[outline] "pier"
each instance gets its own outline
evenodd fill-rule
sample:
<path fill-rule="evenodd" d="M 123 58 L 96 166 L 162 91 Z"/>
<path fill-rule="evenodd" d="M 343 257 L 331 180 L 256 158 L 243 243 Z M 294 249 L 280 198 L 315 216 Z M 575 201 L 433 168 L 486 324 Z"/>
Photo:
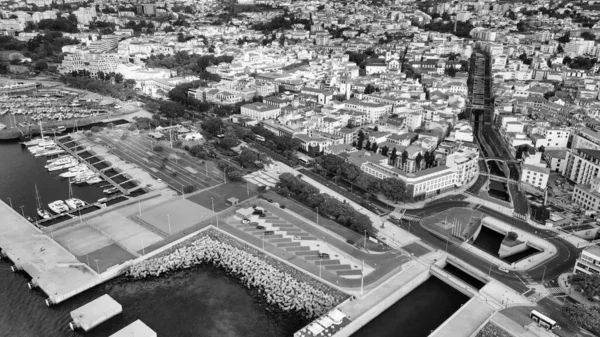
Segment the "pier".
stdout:
<path fill-rule="evenodd" d="M 56 144 L 63 148 L 66 152 L 82 161 L 93 171 L 115 187 L 123 194 L 125 195 L 129 193 L 128 191 L 109 177 L 102 171 L 93 166 L 92 164 L 78 155 L 78 153 L 74 152 L 60 141 L 65 138 L 70 138 L 70 136 L 65 136 L 56 138 L 55 139 Z"/>
<path fill-rule="evenodd" d="M 14 263 L 13 270 L 22 270 L 32 277 L 29 288 L 38 287 L 48 295 L 47 305 L 59 303 L 102 282 L 106 281 L 106 277 L 103 277 L 81 262 L 72 254 L 60 245 L 45 233 L 37 228 L 4 202 L 0 202 L 0 246 L 3 256 L 7 257 Z"/>
<path fill-rule="evenodd" d="M 126 327 L 111 335 L 108 337 L 157 337 L 157 334 L 150 328 L 139 319 Z"/>
<path fill-rule="evenodd" d="M 34 223 L 37 225 L 41 225 L 45 223 L 50 222 L 58 218 L 65 216 L 72 218 L 79 216 L 77 213 L 90 208 L 95 207 L 99 209 L 104 208 L 103 204 L 98 202 L 93 203 L 89 203 L 81 207 L 74 210 L 70 210 L 66 212 L 54 215 L 47 219 L 40 219 Z M 124 197 L 124 195 L 118 194 L 108 197 L 105 203 L 119 198 Z"/>
<path fill-rule="evenodd" d="M 87 332 L 102 323 L 122 312 L 122 306 L 108 295 L 105 294 L 93 301 L 75 310 L 70 313 L 73 321 L 68 324 L 72 330 L 76 330 L 78 328 L 82 329 Z"/>

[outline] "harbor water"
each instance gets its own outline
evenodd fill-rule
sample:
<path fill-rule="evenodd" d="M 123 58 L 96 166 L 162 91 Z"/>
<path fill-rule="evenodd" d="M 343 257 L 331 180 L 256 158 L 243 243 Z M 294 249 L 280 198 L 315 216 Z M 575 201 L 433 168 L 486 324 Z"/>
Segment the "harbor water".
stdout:
<path fill-rule="evenodd" d="M 179 272 L 165 277 L 139 281 L 131 281 L 124 277 L 114 280 L 85 292 L 66 302 L 50 308 L 46 307 L 43 295 L 38 291 L 29 291 L 26 285 L 26 277 L 22 274 L 12 274 L 8 261 L 0 261 L 0 337 L 59 337 L 83 335 L 83 332 L 72 332 L 68 326 L 71 311 L 107 293 L 123 306 L 123 313 L 84 334 L 88 337 L 105 337 L 123 328 L 139 318 L 156 332 L 158 336 L 231 337 L 286 337 L 303 327 L 307 322 L 291 314 L 284 314 L 270 310 L 265 301 L 251 292 L 223 271 L 214 267 L 205 266 Z"/>

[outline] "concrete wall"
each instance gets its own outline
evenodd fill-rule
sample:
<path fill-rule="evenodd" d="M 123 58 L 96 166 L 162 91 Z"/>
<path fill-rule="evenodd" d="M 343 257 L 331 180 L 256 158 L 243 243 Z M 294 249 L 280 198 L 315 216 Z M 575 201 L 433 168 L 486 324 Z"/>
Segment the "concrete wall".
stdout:
<path fill-rule="evenodd" d="M 491 278 L 490 276 L 476 268 L 464 261 L 452 255 L 448 255 L 447 262 L 476 278 L 485 283 L 489 282 Z"/>
<path fill-rule="evenodd" d="M 501 245 L 498 253 L 501 258 L 504 258 L 524 251 L 527 250 L 528 246 L 526 243 L 522 241 L 515 245 L 505 245 L 503 242 Z"/>
<path fill-rule="evenodd" d="M 392 294 L 382 299 L 377 305 L 372 307 L 363 314 L 352 321 L 346 326 L 336 333 L 334 337 L 349 337 L 379 315 L 416 288 L 425 282 L 431 275 L 430 271 L 425 270 L 399 288 Z"/>

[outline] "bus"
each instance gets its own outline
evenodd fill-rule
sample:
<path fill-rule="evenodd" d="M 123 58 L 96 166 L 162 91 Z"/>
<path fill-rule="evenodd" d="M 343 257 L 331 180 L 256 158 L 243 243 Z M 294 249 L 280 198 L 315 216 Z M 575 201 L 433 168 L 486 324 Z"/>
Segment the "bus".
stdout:
<path fill-rule="evenodd" d="M 259 141 L 260 141 L 264 142 L 265 140 L 265 138 L 264 137 L 260 135 L 256 135 L 255 139 Z"/>
<path fill-rule="evenodd" d="M 556 321 L 555 321 L 535 310 L 532 310 L 530 314 L 531 319 L 537 323 L 541 326 L 549 330 L 550 330 L 554 329 L 557 325 Z"/>

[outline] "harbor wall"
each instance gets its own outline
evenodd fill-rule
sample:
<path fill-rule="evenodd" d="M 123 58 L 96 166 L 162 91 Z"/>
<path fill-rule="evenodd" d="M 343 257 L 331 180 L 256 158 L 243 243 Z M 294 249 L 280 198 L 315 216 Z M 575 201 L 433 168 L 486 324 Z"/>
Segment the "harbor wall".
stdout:
<path fill-rule="evenodd" d="M 340 330 L 334 334 L 335 337 L 349 337 L 362 328 L 382 313 L 426 281 L 433 275 L 427 270 L 423 270 L 415 275 L 415 276 L 407 280 L 391 294 L 380 298 L 376 305 L 371 307 L 358 317 L 353 317 L 351 322 Z M 371 296 L 378 290 L 374 290 L 365 295 Z M 418 268 L 419 265 L 416 264 L 408 268 Z M 400 273 L 406 273 L 409 269 L 405 269 Z"/>
<path fill-rule="evenodd" d="M 297 311 L 309 318 L 313 318 L 321 316 L 348 298 L 348 295 L 302 272 L 286 263 L 276 260 L 249 246 L 214 229 L 209 229 L 199 236 L 175 244 L 152 258 L 133 264 L 128 270 L 127 275 L 135 279 L 142 279 L 148 277 L 156 277 L 174 271 L 190 268 L 196 265 L 209 264 L 222 268 L 236 277 L 248 288 L 256 288 L 269 303 L 284 311 Z"/>

